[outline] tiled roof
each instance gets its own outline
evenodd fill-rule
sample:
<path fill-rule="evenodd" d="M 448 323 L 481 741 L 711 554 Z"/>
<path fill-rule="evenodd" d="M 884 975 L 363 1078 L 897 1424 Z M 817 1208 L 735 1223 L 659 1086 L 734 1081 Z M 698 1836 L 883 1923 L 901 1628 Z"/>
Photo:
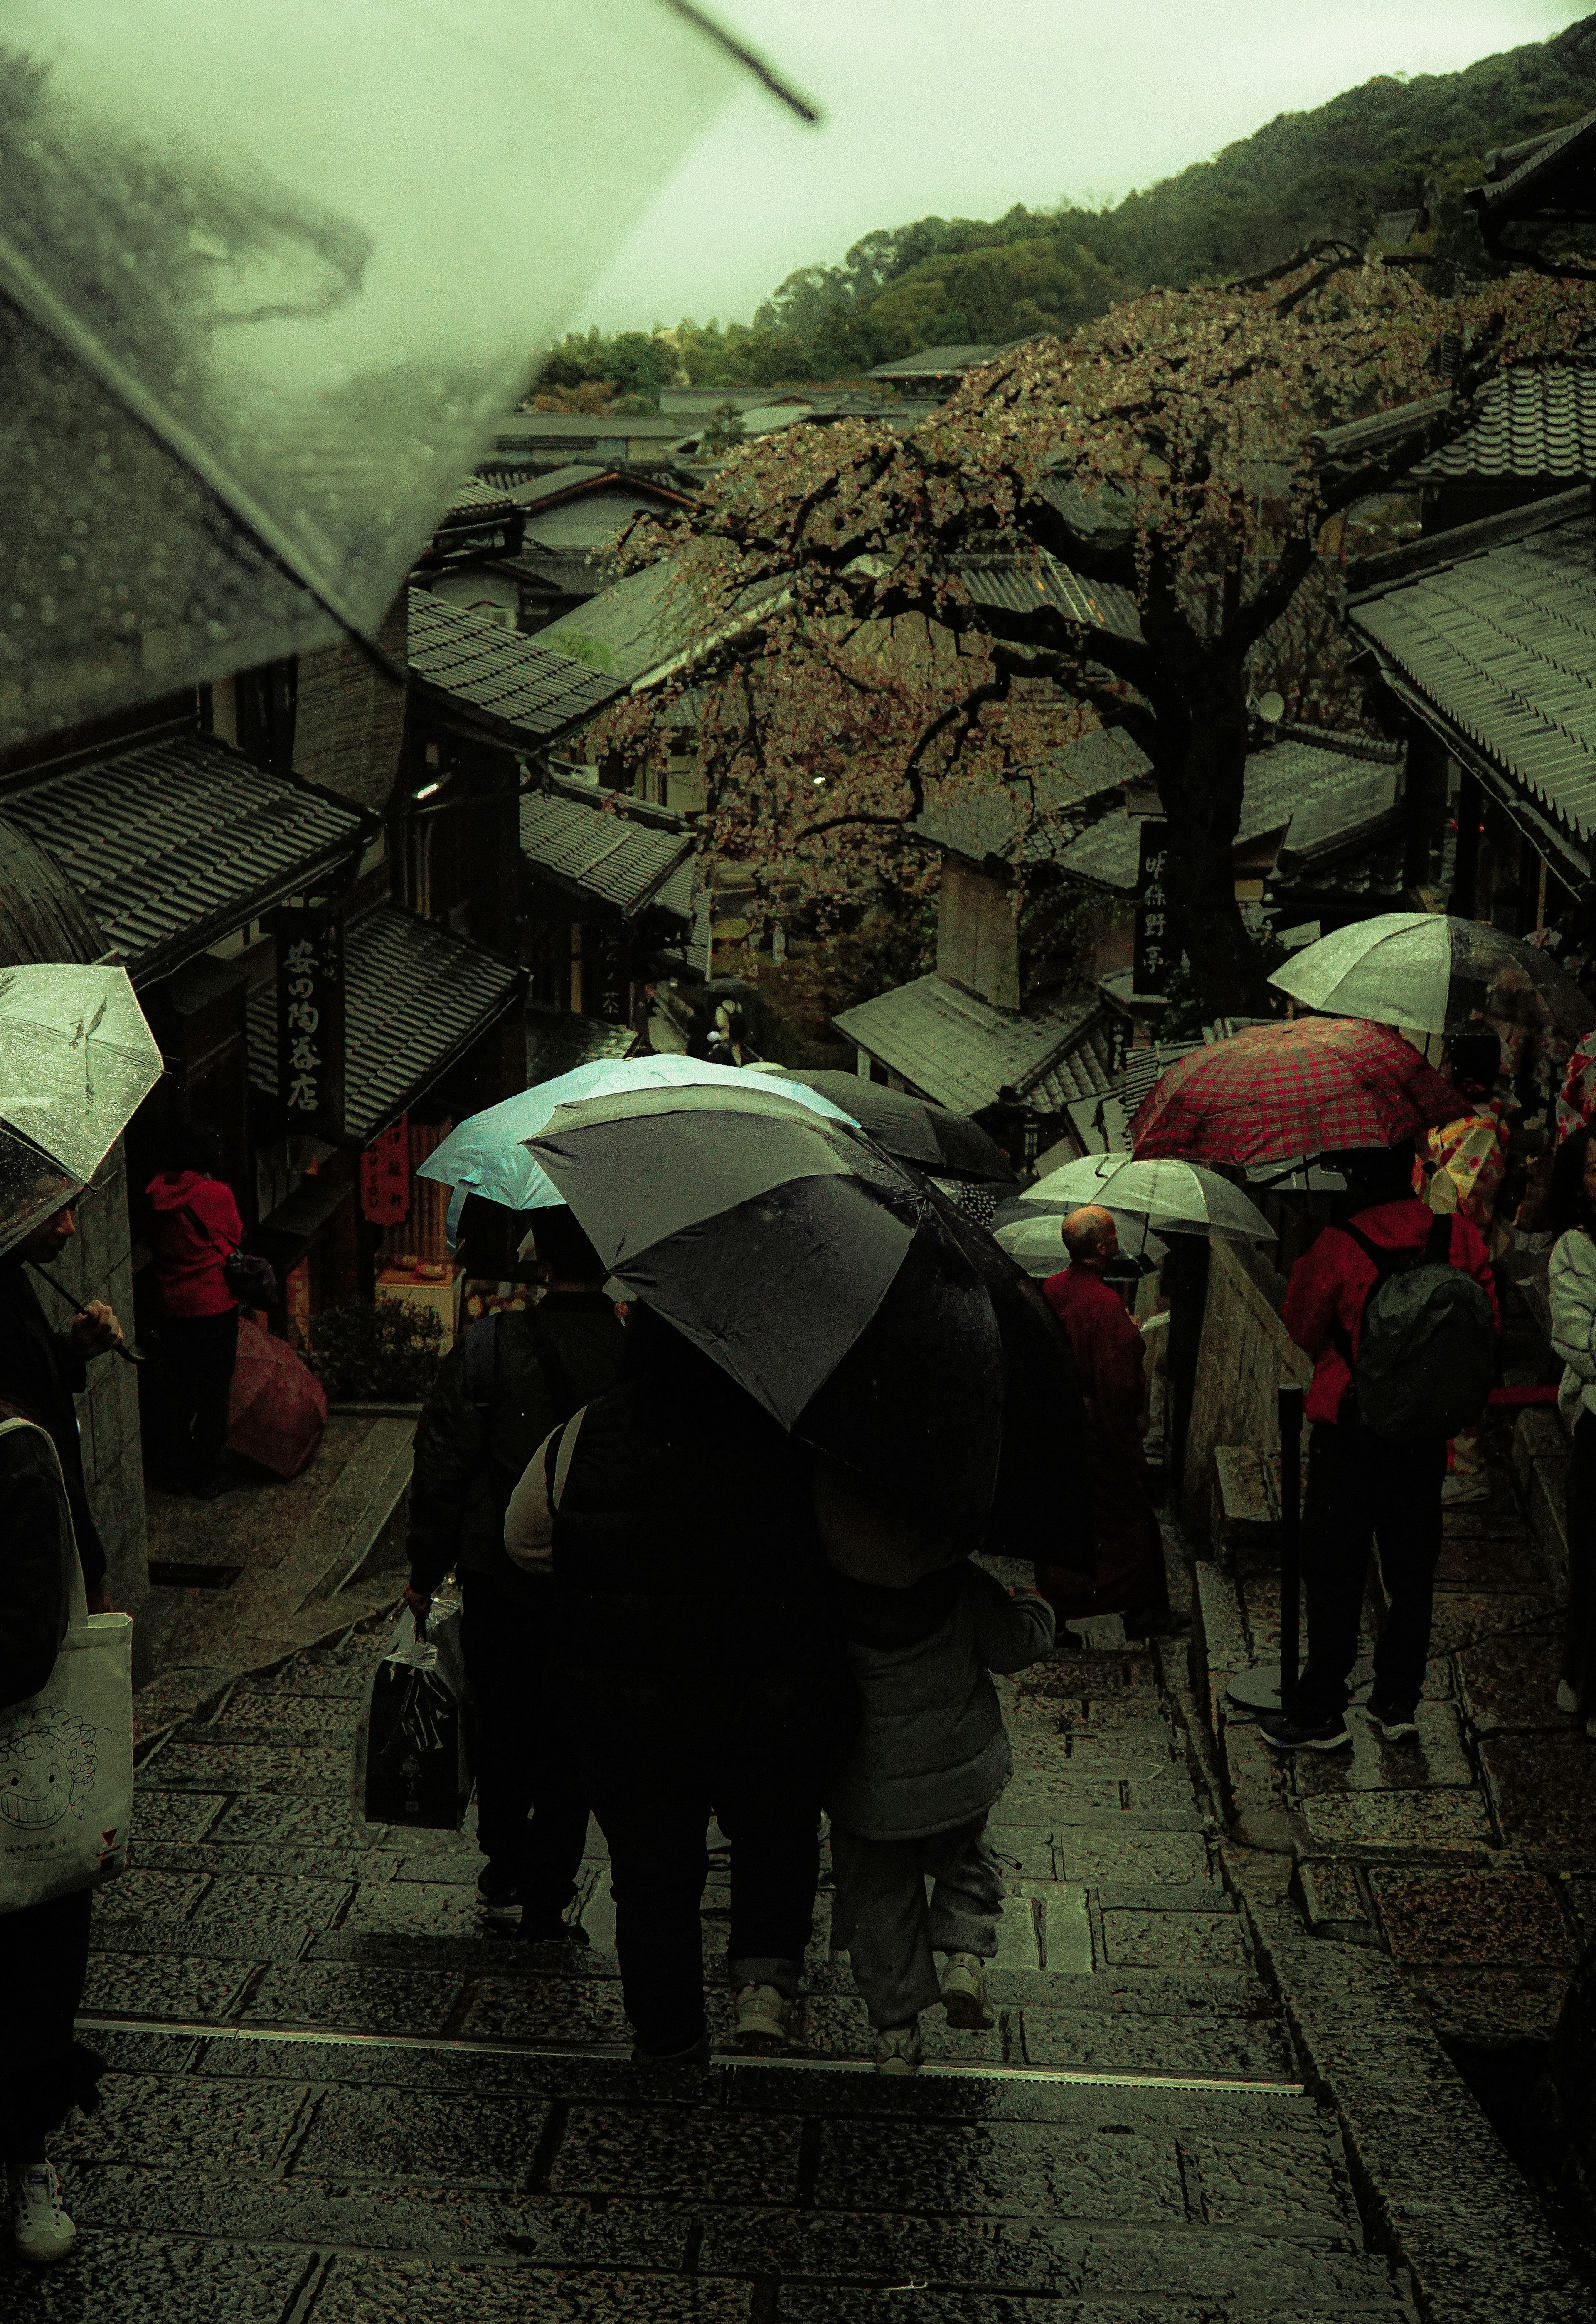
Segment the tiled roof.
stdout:
<path fill-rule="evenodd" d="M 549 1004 L 529 1001 L 526 1010 L 526 1086 L 556 1078 L 582 1065 L 625 1056 L 635 1038 L 630 1027 L 581 1015 Z"/>
<path fill-rule="evenodd" d="M 864 376 L 891 380 L 902 376 L 948 376 L 983 366 L 1001 353 L 1008 343 L 969 343 L 938 345 L 872 367 Z"/>
<path fill-rule="evenodd" d="M 687 589 L 676 581 L 680 567 L 675 558 L 665 558 L 636 570 L 538 633 L 539 642 L 566 652 L 579 651 L 582 660 L 627 686 L 689 650 L 697 622 L 697 608 Z M 782 595 L 785 584 L 774 581 L 755 585 L 742 594 L 722 629 L 750 620 L 767 601 Z"/>
<path fill-rule="evenodd" d="M 513 453 L 529 446 L 552 442 L 595 443 L 623 442 L 628 439 L 669 442 L 687 432 L 678 416 L 574 413 L 535 411 L 512 415 L 503 422 L 494 439 L 497 451 Z"/>
<path fill-rule="evenodd" d="M 611 584 L 612 573 L 607 562 L 591 558 L 585 551 L 553 549 L 534 541 L 528 543 L 518 556 L 499 561 L 498 569 L 552 593 L 586 600 L 600 594 Z"/>
<path fill-rule="evenodd" d="M 1331 464 L 1355 464 L 1374 457 L 1404 435 L 1444 413 L 1452 405 L 1451 392 L 1445 392 L 1430 398 L 1405 403 L 1371 415 L 1313 432 L 1311 440 Z"/>
<path fill-rule="evenodd" d="M 428 591 L 410 591 L 409 665 L 414 677 L 448 696 L 466 712 L 541 742 L 553 738 L 592 715 L 623 689 L 620 683 L 545 642 L 547 632 L 531 640 L 455 607 Z"/>
<path fill-rule="evenodd" d="M 1085 1030 L 1080 1019 L 1029 1019 L 1007 1014 L 934 973 L 838 1014 L 832 1021 L 838 1033 L 871 1055 L 915 1090 L 958 1112 L 974 1113 L 994 1103 L 1006 1088 L 1029 1093 Z"/>
<path fill-rule="evenodd" d="M 1150 762 L 1123 729 L 1096 727 L 1011 784 L 945 784 L 936 789 L 913 828 L 934 843 L 977 862 L 992 856 L 1009 862 L 1056 861 L 1073 843 L 1076 833 L 1067 818 L 1105 794 L 1147 774 Z"/>
<path fill-rule="evenodd" d="M 694 845 L 693 834 L 684 826 L 672 828 L 632 818 L 616 807 L 616 793 L 578 784 L 554 783 L 522 794 L 520 803 L 521 853 L 541 877 L 629 917 L 654 899 L 672 875 L 688 863 Z"/>
<path fill-rule="evenodd" d="M 654 908 L 670 913 L 691 925 L 695 917 L 697 869 L 693 856 L 689 854 L 668 878 L 651 899 Z"/>
<path fill-rule="evenodd" d="M 1596 475 L 1596 364 L 1518 367 L 1496 378 L 1484 392 L 1477 418 L 1462 435 L 1410 471 L 1415 481 L 1566 478 L 1571 482 Z"/>
<path fill-rule="evenodd" d="M 349 924 L 346 938 L 346 1136 L 364 1147 L 407 1110 L 487 1027 L 524 995 L 525 973 L 508 961 L 394 906 L 383 904 Z M 251 992 L 248 1007 L 250 1079 L 266 1093 L 278 1095 L 275 984 L 268 983 Z"/>
<path fill-rule="evenodd" d="M 1047 604 L 1054 606 L 1069 620 L 1138 641 L 1142 633 L 1136 602 L 1130 592 L 1112 584 L 1084 582 L 1056 558 L 1044 553 L 1035 560 L 1003 557 L 961 559 L 955 568 L 974 602 L 1012 612 L 1029 613 Z"/>
<path fill-rule="evenodd" d="M 1567 149 L 1575 144 L 1596 143 L 1596 112 L 1595 108 L 1544 137 L 1487 155 L 1487 169 L 1492 172 L 1481 187 L 1469 189 L 1463 198 L 1482 212 L 1525 209 L 1543 193 L 1535 181 L 1545 175 L 1546 194 L 1551 195 L 1554 180 L 1560 189 L 1564 174 L 1579 163 L 1589 164 L 1589 152 L 1571 153 Z M 1493 173 L 1506 162 L 1512 162 L 1499 176 Z M 1513 162 L 1515 152 L 1523 157 Z"/>
<path fill-rule="evenodd" d="M 106 939 L 78 894 L 53 858 L 42 846 L 0 816 L 0 966 L 59 963 L 92 963 L 107 950 Z"/>
<path fill-rule="evenodd" d="M 1084 1033 L 1044 1071 L 1028 1094 L 1038 1110 L 1060 1113 L 1082 1101 L 1112 1093 L 1114 1088 L 1110 1037 L 1101 1019 L 1094 1019 Z"/>
<path fill-rule="evenodd" d="M 1046 474 L 1038 484 L 1038 496 L 1052 506 L 1075 530 L 1083 533 L 1126 529 L 1133 522 L 1134 508 L 1130 496 L 1111 483 L 1089 492 L 1072 477 Z"/>
<path fill-rule="evenodd" d="M 1282 860 L 1301 854 L 1321 857 L 1377 826 L 1396 807 L 1398 775 L 1397 764 L 1388 756 L 1349 756 L 1345 750 L 1290 739 L 1250 753 L 1246 765 L 1242 809 L 1236 838 L 1238 847 L 1285 826 Z M 1096 822 L 1058 857 L 1060 868 L 1077 878 L 1125 893 L 1134 890 L 1139 871 L 1140 816 L 1115 810 Z"/>
<path fill-rule="evenodd" d="M 5 820 L 44 848 L 71 882 L 111 945 L 122 949 L 135 983 L 167 973 L 346 860 L 364 837 L 370 820 L 357 810 L 285 777 L 264 771 L 237 750 L 208 735 L 192 734 L 151 743 L 42 778 L 3 796 Z"/>
<path fill-rule="evenodd" d="M 453 502 L 438 519 L 434 531 L 457 529 L 475 524 L 484 524 L 514 518 L 521 512 L 518 503 L 503 491 L 474 478 L 466 480 L 457 488 Z"/>
<path fill-rule="evenodd" d="M 1582 843 L 1596 830 L 1596 520 L 1588 512 L 1453 563 L 1443 562 L 1448 536 L 1435 536 L 1435 564 L 1425 571 L 1353 603 L 1348 617 L 1352 627 L 1456 729 L 1496 761 Z"/>

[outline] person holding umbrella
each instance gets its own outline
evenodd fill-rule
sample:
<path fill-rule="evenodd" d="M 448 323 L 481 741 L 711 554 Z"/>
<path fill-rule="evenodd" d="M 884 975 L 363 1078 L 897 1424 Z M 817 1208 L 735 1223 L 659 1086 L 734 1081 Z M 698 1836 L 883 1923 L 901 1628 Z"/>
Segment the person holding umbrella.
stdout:
<path fill-rule="evenodd" d="M 1104 1273 L 1120 1250 L 1116 1222 L 1108 1209 L 1092 1204 L 1074 1210 L 1062 1222 L 1062 1238 L 1071 1263 L 1042 1286 L 1068 1337 L 1090 1422 L 1088 1442 L 1096 1552 L 1096 1572 L 1089 1578 L 1059 1563 L 1037 1561 L 1038 1587 L 1063 1621 L 1119 1611 L 1129 1635 L 1143 1636 L 1167 1628 L 1170 1614 L 1161 1530 L 1147 1489 L 1142 1441 L 1149 1397 L 1144 1370 L 1145 1342 Z"/>
<path fill-rule="evenodd" d="M 1475 1391 L 1464 1389 L 1465 1420 L 1485 1403 L 1499 1316 L 1493 1274 L 1480 1232 L 1461 1213 L 1436 1215 L 1413 1191 L 1415 1147 L 1407 1142 L 1325 1157 L 1348 1181 L 1348 1215 L 1341 1225 L 1325 1228 L 1291 1271 L 1284 1309 L 1285 1328 L 1316 1367 L 1305 1406 L 1311 1431 L 1302 1544 L 1309 1653 L 1290 1708 L 1261 1718 L 1262 1731 L 1276 1748 L 1328 1750 L 1352 1744 L 1345 1717 L 1370 1545 L 1377 1546 L 1389 1611 L 1377 1647 L 1368 1716 L 1387 1742 L 1415 1736 L 1431 1627 L 1434 1576 L 1442 1541 L 1442 1492 L 1450 1427 L 1443 1399 L 1474 1366 Z M 1370 1373 L 1371 1306 L 1405 1279 L 1413 1286 L 1407 1315 L 1416 1419 L 1404 1426 Z M 1471 1299 L 1425 1277 L 1462 1272 L 1476 1288 Z M 1387 1347 L 1397 1348 L 1394 1320 Z"/>

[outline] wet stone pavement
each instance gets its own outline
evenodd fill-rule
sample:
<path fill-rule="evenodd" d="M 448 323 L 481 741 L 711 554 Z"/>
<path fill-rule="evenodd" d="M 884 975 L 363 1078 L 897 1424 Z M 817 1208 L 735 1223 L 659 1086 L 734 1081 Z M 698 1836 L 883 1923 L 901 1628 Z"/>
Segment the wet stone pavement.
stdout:
<path fill-rule="evenodd" d="M 161 2319 L 161 2324 L 376 2324 L 383 2319 L 828 2324 L 903 2315 L 940 2324 L 1004 2324 L 1057 2316 L 1075 2324 L 1190 2324 L 1410 2314 L 1398 2273 L 1366 2244 L 1334 2117 L 1306 2093 L 1284 2018 L 1262 1975 L 1158 1665 L 1139 1653 L 1063 1653 L 1005 1686 L 1018 1770 L 993 1828 L 1012 1887 L 992 1987 L 1000 2023 L 985 2035 L 926 2023 L 930 2067 L 912 2082 L 873 2075 L 863 2009 L 826 1937 L 830 1896 L 820 1896 L 801 2043 L 778 2059 L 718 2054 L 708 2071 L 641 2075 L 628 2064 L 602 1841 L 594 1828 L 585 1884 L 588 1951 L 530 1947 L 484 1932 L 474 1908 L 472 1843 L 356 1845 L 347 1807 L 348 1737 L 383 1628 L 236 1683 L 210 1717 L 171 1732 L 141 1770 L 133 1869 L 98 1898 L 84 2033 L 110 2060 L 101 2113 L 61 2136 L 57 2150 L 81 2240 L 68 2264 L 33 2274 L 0 2261 L 0 2306 L 15 2324 Z M 722 2041 L 727 1856 L 718 1853 L 704 1907 L 706 1978 Z"/>

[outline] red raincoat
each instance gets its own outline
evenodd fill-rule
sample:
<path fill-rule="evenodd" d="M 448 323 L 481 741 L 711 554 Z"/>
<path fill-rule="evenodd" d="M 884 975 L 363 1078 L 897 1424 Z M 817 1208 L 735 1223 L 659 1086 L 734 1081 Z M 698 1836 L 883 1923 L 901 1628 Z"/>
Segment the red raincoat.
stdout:
<path fill-rule="evenodd" d="M 1145 1397 L 1144 1342 L 1116 1291 L 1092 1268 L 1075 1265 L 1045 1281 L 1043 1289 L 1069 1338 L 1086 1410 L 1097 1563 L 1095 1575 L 1038 1561 L 1037 1585 L 1064 1619 L 1161 1606 L 1166 1594 L 1161 1534 L 1147 1489 L 1140 1426 Z"/>

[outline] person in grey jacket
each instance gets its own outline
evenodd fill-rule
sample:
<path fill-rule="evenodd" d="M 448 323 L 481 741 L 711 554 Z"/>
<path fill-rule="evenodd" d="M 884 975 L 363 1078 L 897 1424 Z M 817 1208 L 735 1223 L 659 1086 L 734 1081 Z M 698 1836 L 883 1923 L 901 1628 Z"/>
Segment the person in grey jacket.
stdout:
<path fill-rule="evenodd" d="M 1565 1714 L 1585 1717 L 1587 1734 L 1596 1738 L 1596 1142 L 1588 1130 L 1579 1129 L 1560 1147 L 1554 1165 L 1548 1209 L 1557 1236 L 1548 1265 L 1553 1346 L 1566 1365 L 1558 1406 L 1573 1436 L 1573 1453 L 1567 1478 L 1567 1532 L 1569 1550 L 1569 1600 L 1556 1707 Z"/>
<path fill-rule="evenodd" d="M 1020 1670 L 1052 1649 L 1056 1619 L 1047 1600 L 1030 1589 L 1010 1594 L 986 1571 L 962 1558 L 896 1589 L 836 1574 L 836 1591 L 860 1710 L 857 1729 L 831 1772 L 826 1795 L 835 1884 L 833 1948 L 849 1951 L 853 1975 L 868 2006 L 878 2071 L 912 2075 L 923 2059 L 918 2013 L 942 2000 L 951 2025 L 990 2026 L 983 1964 L 995 1953 L 1004 1887 L 985 1834 L 988 1813 L 1012 1774 L 1012 1757 L 991 1673 Z M 932 1951 L 948 1956 L 939 1986 Z"/>

